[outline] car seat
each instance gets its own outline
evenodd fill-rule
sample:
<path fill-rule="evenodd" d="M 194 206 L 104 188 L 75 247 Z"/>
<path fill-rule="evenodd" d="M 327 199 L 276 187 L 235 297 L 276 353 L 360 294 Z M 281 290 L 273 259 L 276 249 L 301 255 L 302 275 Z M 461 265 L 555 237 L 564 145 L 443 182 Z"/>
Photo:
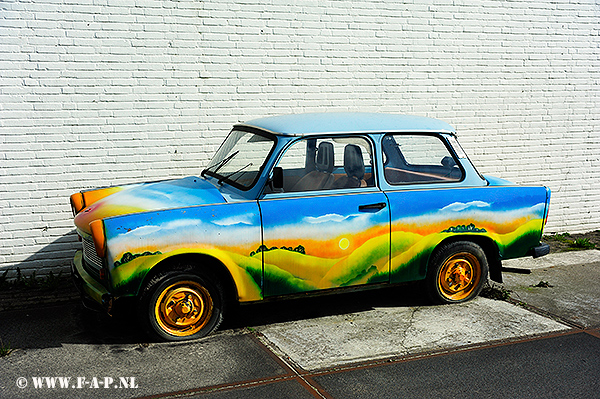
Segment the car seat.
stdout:
<path fill-rule="evenodd" d="M 303 176 L 293 187 L 291 191 L 309 191 L 325 189 L 330 187 L 334 179 L 332 172 L 334 168 L 334 151 L 333 144 L 329 142 L 321 142 L 318 146 L 315 165 L 316 169 Z"/>
<path fill-rule="evenodd" d="M 352 144 L 347 144 L 344 149 L 344 168 L 346 175 L 336 180 L 332 186 L 332 188 L 348 188 L 367 187 L 367 182 L 363 179 L 365 174 L 365 167 L 361 149 L 359 146 Z"/>

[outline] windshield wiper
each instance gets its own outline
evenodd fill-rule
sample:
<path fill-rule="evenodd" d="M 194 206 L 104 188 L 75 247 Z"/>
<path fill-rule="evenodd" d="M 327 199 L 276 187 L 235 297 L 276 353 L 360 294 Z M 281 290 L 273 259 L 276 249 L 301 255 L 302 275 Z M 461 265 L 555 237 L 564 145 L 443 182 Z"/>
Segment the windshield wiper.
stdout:
<path fill-rule="evenodd" d="M 211 169 L 211 168 L 215 167 L 215 169 L 211 172 L 215 173 L 237 155 L 240 151 L 238 150 L 233 153 L 225 158 L 217 164 L 215 166 L 204 169 L 201 173 L 202 178 L 203 177 L 205 173 Z"/>
<path fill-rule="evenodd" d="M 251 161 L 250 163 L 231 173 L 226 176 L 221 177 L 218 181 L 219 185 L 220 184 L 225 180 L 228 179 L 232 176 L 242 171 L 250 166 L 254 165 L 253 164 Z M 236 181 L 239 177 L 233 180 L 232 181 L 232 182 Z"/>

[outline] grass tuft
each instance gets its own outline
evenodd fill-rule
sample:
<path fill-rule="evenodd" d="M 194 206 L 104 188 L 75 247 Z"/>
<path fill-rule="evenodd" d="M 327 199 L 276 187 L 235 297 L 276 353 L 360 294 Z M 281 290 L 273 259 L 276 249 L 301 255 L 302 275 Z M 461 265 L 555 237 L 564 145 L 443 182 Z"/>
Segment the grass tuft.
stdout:
<path fill-rule="evenodd" d="M 16 278 L 9 280 L 7 276 L 8 276 L 9 269 L 5 270 L 0 277 L 0 291 L 5 291 L 15 289 L 34 289 L 55 290 L 60 286 L 64 279 L 62 279 L 62 271 L 55 275 L 51 270 L 46 277 L 37 277 L 34 270 L 30 276 L 24 276 L 18 266 L 16 269 Z"/>
<path fill-rule="evenodd" d="M 598 248 L 598 244 L 589 240 L 591 239 L 587 237 L 581 237 L 577 238 L 580 234 L 571 235 L 570 233 L 557 233 L 555 234 L 545 235 L 544 240 L 550 244 L 556 252 L 571 251 L 594 249 Z M 590 235 L 596 232 L 591 232 Z"/>
<path fill-rule="evenodd" d="M 590 242 L 588 238 L 580 238 L 582 239 L 577 239 L 570 243 L 570 247 L 571 247 L 575 249 L 595 249 L 596 247 L 595 243 Z"/>
<path fill-rule="evenodd" d="M 510 298 L 512 291 L 507 289 L 502 285 L 498 284 L 488 281 L 484 286 L 480 294 L 480 296 L 490 299 L 499 300 L 506 300 Z"/>
<path fill-rule="evenodd" d="M 530 285 L 530 287 L 545 288 L 551 288 L 554 286 L 549 283 L 550 282 L 544 281 L 540 281 L 539 283 L 534 285 Z"/>
<path fill-rule="evenodd" d="M 8 356 L 13 350 L 10 346 L 10 344 L 4 344 L 1 338 L 0 339 L 0 358 L 3 357 Z"/>

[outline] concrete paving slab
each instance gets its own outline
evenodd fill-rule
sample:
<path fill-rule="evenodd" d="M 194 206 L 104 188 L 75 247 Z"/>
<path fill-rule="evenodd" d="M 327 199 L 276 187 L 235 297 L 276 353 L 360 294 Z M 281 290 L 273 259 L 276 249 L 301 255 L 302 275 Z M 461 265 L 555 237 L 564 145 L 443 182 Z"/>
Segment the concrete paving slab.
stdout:
<path fill-rule="evenodd" d="M 200 389 L 204 387 L 227 385 L 238 389 L 211 392 L 208 397 L 306 397 L 306 392 L 290 371 L 274 360 L 249 334 L 248 326 L 262 333 L 263 341 L 276 350 L 279 355 L 307 370 L 328 370 L 344 364 L 433 351 L 448 351 L 446 356 L 433 356 L 433 363 L 423 360 L 395 363 L 399 368 L 377 367 L 372 370 L 384 370 L 365 377 L 365 388 L 372 397 L 397 397 L 397 386 L 410 386 L 410 381 L 429 381 L 424 392 L 443 392 L 457 369 L 475 377 L 480 384 L 475 387 L 478 394 L 493 392 L 501 394 L 512 391 L 501 390 L 508 376 L 516 379 L 508 387 L 551 386 L 553 373 L 568 382 L 572 371 L 576 379 L 583 369 L 583 387 L 597 386 L 597 379 L 587 377 L 597 375 L 598 342 L 589 343 L 581 337 L 599 339 L 598 330 L 565 335 L 580 337 L 574 341 L 547 339 L 536 340 L 542 346 L 517 344 L 452 354 L 454 348 L 567 331 L 569 326 L 505 302 L 479 298 L 466 304 L 446 306 L 425 306 L 418 284 L 383 290 L 260 304 L 240 308 L 225 330 L 205 339 L 184 343 L 145 343 L 134 321 L 125 322 L 91 314 L 72 304 L 5 312 L 0 315 L 0 337 L 16 349 L 11 355 L 0 359 L 0 397 L 47 397 L 49 393 L 63 397 L 130 397 Z M 529 275 L 505 273 L 506 287 L 514 291 L 512 297 L 584 326 L 598 328 L 600 324 L 600 251 L 583 251 L 550 255 L 536 260 L 529 258 L 505 262 L 505 266 L 532 269 Z M 66 376 L 74 378 L 134 377 L 138 388 L 130 389 L 35 389 L 32 378 Z M 350 385 L 347 381 L 359 382 L 361 375 L 349 372 L 340 374 L 340 379 L 318 380 L 334 392 L 344 392 L 338 397 L 362 397 L 359 384 Z M 485 382 L 490 375 L 498 391 L 491 390 Z M 28 387 L 18 388 L 19 377 L 27 378 Z M 256 385 L 237 387 L 238 382 L 259 381 Z M 530 287 L 545 280 L 553 287 Z M 546 347 L 550 348 L 541 357 L 536 355 Z M 414 379 L 413 374 L 430 377 Z M 534 378 L 535 384 L 528 383 L 527 378 Z M 416 364 L 407 368 L 400 364 Z M 434 383 L 444 381 L 438 388 Z"/>
<path fill-rule="evenodd" d="M 209 338 L 182 343 L 79 344 L 66 342 L 56 346 L 33 348 L 19 348 L 8 356 L 0 359 L 0 397 L 46 398 L 50 395 L 65 398 L 129 398 L 171 392 L 178 392 L 210 386 L 275 377 L 290 374 L 280 365 L 254 340 L 249 335 L 230 331 L 218 333 Z M 69 377 L 69 381 L 65 388 L 59 388 L 60 383 L 55 380 L 56 388 L 48 388 L 48 382 L 43 378 Z M 119 377 L 129 378 L 134 378 L 135 388 L 119 386 Z M 102 385 L 107 377 L 115 381 L 107 388 Z M 39 376 L 43 379 L 40 386 L 40 380 L 34 381 Z M 86 378 L 80 385 L 79 378 Z M 94 377 L 98 385 L 94 386 Z"/>
<path fill-rule="evenodd" d="M 562 253 L 547 260 L 543 264 L 537 260 L 522 260 L 520 266 L 531 270 L 531 274 L 504 273 L 504 287 L 512 292 L 510 297 L 558 316 L 564 319 L 586 328 L 600 328 L 600 260 L 592 261 L 600 258 L 600 251 L 595 250 L 582 253 L 574 252 Z"/>
<path fill-rule="evenodd" d="M 582 332 L 562 336 L 474 350 L 464 351 L 410 361 L 386 364 L 376 367 L 361 368 L 340 373 L 330 373 L 312 377 L 331 397 L 351 399 L 374 398 L 503 398 L 600 398 L 598 375 L 600 368 L 600 339 Z"/>
<path fill-rule="evenodd" d="M 317 370 L 355 362 L 441 350 L 498 340 L 512 339 L 567 330 L 568 326 L 505 302 L 476 297 L 473 301 L 456 305 L 397 307 L 379 307 L 367 311 L 286 322 L 255 327 L 263 335 L 266 344 L 271 346 L 283 356 L 288 356 L 296 364 L 306 370 Z"/>

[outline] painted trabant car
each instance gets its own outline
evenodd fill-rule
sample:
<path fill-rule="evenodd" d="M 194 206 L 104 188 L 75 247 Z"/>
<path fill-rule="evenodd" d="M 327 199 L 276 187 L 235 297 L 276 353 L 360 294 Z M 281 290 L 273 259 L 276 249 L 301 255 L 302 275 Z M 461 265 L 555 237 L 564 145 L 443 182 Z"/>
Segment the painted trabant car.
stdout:
<path fill-rule="evenodd" d="M 477 296 L 488 277 L 501 282 L 501 260 L 519 257 L 547 255 L 549 247 L 539 242 L 548 214 L 550 190 L 542 186 L 519 186 L 502 179 L 479 175 L 458 142 L 453 127 L 443 122 L 425 117 L 360 113 L 320 113 L 269 117 L 235 125 L 201 176 L 83 191 L 71 196 L 75 224 L 84 246 L 74 257 L 72 273 L 84 296 L 110 311 L 128 297 L 137 307 L 137 313 L 148 332 L 163 340 L 182 340 L 205 336 L 220 325 L 228 305 L 345 289 L 372 288 L 420 280 L 435 303 L 459 303 Z"/>

